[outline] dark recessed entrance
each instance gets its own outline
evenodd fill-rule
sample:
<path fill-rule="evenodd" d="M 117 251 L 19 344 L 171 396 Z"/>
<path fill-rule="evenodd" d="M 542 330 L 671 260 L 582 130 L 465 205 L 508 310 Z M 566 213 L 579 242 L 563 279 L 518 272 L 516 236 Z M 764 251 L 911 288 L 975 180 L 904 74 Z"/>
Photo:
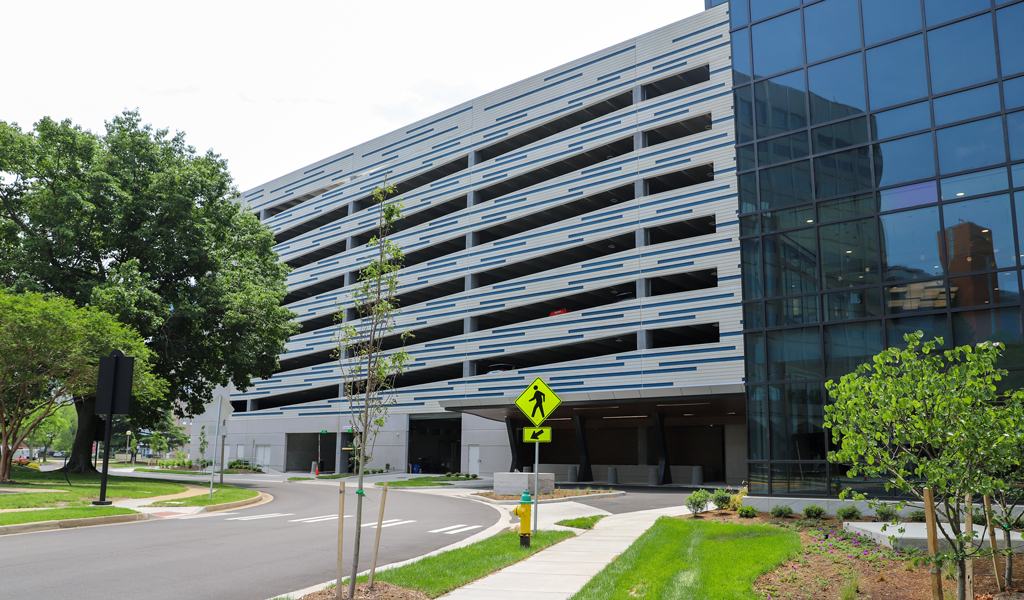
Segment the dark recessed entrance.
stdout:
<path fill-rule="evenodd" d="M 432 418 L 428 415 L 410 416 L 409 431 L 409 447 L 408 461 L 411 471 L 432 474 L 440 474 L 459 471 L 461 463 L 461 418 L 439 417 Z"/>

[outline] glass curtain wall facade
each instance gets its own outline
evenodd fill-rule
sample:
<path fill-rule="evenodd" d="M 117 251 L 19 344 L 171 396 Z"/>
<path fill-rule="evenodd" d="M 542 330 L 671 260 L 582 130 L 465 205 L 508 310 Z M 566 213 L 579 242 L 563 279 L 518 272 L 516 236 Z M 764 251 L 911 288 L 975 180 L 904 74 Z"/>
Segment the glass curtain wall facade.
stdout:
<path fill-rule="evenodd" d="M 1024 250 L 1024 1 L 992 0 L 730 0 L 742 250 L 750 492 L 756 494 L 828 495 L 845 482 L 845 469 L 826 463 L 829 435 L 822 425 L 826 381 L 844 375 L 885 347 L 902 344 L 904 333 L 922 330 L 927 338 L 944 337 L 946 347 L 995 339 L 1008 345 L 1002 366 L 1012 371 L 1007 385 L 1024 386 L 1024 350 L 1021 327 L 1021 269 Z"/>

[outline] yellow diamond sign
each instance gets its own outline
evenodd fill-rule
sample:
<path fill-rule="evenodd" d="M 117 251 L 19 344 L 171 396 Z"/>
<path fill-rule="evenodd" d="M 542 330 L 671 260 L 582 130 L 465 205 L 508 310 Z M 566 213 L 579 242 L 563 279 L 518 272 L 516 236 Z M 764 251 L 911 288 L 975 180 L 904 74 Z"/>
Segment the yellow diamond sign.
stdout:
<path fill-rule="evenodd" d="M 539 427 L 561 403 L 560 398 L 538 376 L 517 399 L 515 403 L 531 422 L 535 426 Z"/>

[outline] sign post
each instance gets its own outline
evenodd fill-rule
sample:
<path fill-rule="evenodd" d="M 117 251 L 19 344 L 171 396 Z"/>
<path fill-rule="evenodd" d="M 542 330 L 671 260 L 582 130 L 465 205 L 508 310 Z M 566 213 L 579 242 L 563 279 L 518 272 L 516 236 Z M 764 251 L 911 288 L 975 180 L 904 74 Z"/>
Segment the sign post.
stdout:
<path fill-rule="evenodd" d="M 216 472 L 216 444 L 221 435 L 220 430 L 222 424 L 233 412 L 233 408 L 229 401 L 222 395 L 218 397 L 218 415 L 214 438 L 215 445 L 212 462 L 210 488 L 209 498 L 212 500 L 212 495 L 214 491 L 214 479 Z M 222 442 L 222 447 L 221 472 L 224 468 L 223 461 L 223 447 L 226 440 L 226 434 L 225 438 Z"/>
<path fill-rule="evenodd" d="M 106 500 L 106 492 L 113 414 L 129 414 L 134 364 L 134 357 L 127 357 L 121 350 L 114 350 L 109 357 L 102 357 L 100 361 L 97 386 L 97 395 L 95 409 L 97 415 L 106 415 L 105 430 L 103 438 L 104 456 L 99 500 L 92 503 L 95 505 L 112 505 L 111 501 Z"/>
<path fill-rule="evenodd" d="M 551 428 L 545 428 L 539 427 L 561 403 L 560 399 L 539 376 L 522 392 L 514 403 L 533 424 L 535 428 L 524 428 L 524 443 L 535 443 L 533 512 L 533 531 L 537 532 L 538 519 L 539 475 L 539 443 L 551 442 Z"/>

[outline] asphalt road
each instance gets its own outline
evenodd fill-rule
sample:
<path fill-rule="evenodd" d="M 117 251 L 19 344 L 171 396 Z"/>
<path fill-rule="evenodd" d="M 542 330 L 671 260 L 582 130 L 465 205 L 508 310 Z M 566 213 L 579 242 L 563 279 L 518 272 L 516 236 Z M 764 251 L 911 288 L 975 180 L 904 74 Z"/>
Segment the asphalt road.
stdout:
<path fill-rule="evenodd" d="M 0 536 L 0 599 L 74 598 L 78 600 L 109 600 L 114 598 L 262 600 L 336 578 L 338 486 L 257 481 L 231 482 L 273 494 L 275 501 L 239 511 L 126 524 Z M 498 521 L 500 513 L 487 504 L 471 500 L 431 495 L 391 488 L 388 492 L 378 565 L 410 559 L 445 546 L 490 527 Z M 380 488 L 366 490 L 360 569 L 368 568 L 373 546 Z M 345 562 L 350 565 L 355 519 L 355 500 L 351 486 L 346 497 Z"/>

